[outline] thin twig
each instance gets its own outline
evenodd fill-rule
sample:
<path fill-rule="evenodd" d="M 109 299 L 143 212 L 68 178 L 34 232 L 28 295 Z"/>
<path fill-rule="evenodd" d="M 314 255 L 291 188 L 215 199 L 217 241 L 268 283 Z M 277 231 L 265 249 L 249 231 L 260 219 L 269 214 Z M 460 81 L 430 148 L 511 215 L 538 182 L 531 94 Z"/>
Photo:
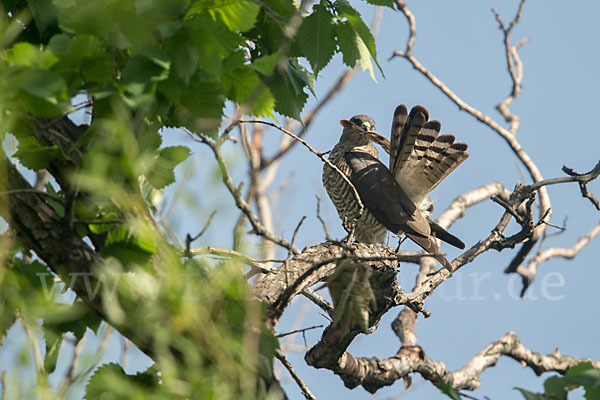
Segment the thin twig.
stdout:
<path fill-rule="evenodd" d="M 288 269 L 289 261 L 290 259 L 292 254 L 291 249 L 288 253 L 284 262 L 286 288 L 289 284 L 288 279 Z M 306 218 L 306 216 L 303 216 L 297 225 L 293 233 L 291 241 L 291 246 L 293 247 L 298 232 L 301 226 Z"/>
<path fill-rule="evenodd" d="M 240 123 L 255 123 L 268 125 L 277 129 L 301 143 L 311 152 L 321 159 L 325 163 L 331 168 L 337 172 L 342 178 L 350 187 L 357 202 L 359 206 L 359 217 L 364 211 L 364 206 L 356 189 L 350 181 L 339 168 L 332 163 L 321 153 L 317 151 L 305 141 L 296 135 L 274 123 L 266 121 L 254 120 L 241 120 Z"/>
<path fill-rule="evenodd" d="M 26 193 L 31 193 L 45 196 L 58 202 L 63 203 L 65 199 L 51 193 L 34 189 L 11 189 L 13 190 L 2 191 L 0 192 L 0 196 L 5 195 L 19 194 Z"/>
<path fill-rule="evenodd" d="M 330 303 L 324 298 L 311 288 L 306 287 L 301 292 L 304 296 L 315 304 L 328 314 L 331 318 L 333 314 L 333 307 L 331 303 Z"/>
<path fill-rule="evenodd" d="M 322 326 L 324 325 L 317 325 L 306 328 L 300 329 L 299 329 L 284 333 L 275 335 L 277 338 L 281 338 L 286 336 L 298 333 L 305 332 L 309 330 L 311 330 L 324 327 Z"/>
<path fill-rule="evenodd" d="M 186 250 L 189 251 L 191 243 L 201 237 L 206 231 L 210 225 L 215 214 L 216 214 L 216 210 L 214 210 L 209 216 L 207 221 L 202 229 L 196 236 L 192 237 L 188 233 L 186 236 Z"/>
<path fill-rule="evenodd" d="M 275 353 L 276 358 L 283 364 L 300 388 L 304 396 L 308 400 L 316 400 L 316 398 L 297 373 L 293 368 L 291 364 L 287 359 L 282 351 L 278 349 Z"/>
<path fill-rule="evenodd" d="M 332 240 L 329 234 L 328 229 L 325 222 L 321 216 L 320 213 L 320 197 L 317 195 L 315 195 L 317 201 L 316 212 L 317 219 L 321 222 L 324 232 L 326 241 Z"/>
<path fill-rule="evenodd" d="M 241 197 L 240 189 L 235 186 L 220 150 L 217 144 L 211 139 L 205 135 L 201 134 L 197 134 L 200 140 L 211 148 L 220 167 L 223 181 L 225 185 L 233 197 L 237 207 L 244 213 L 250 222 L 256 234 L 262 236 L 271 241 L 287 249 L 291 249 L 294 254 L 299 254 L 300 250 L 293 246 L 285 240 L 274 235 L 264 227 L 252 210 L 247 202 Z"/>

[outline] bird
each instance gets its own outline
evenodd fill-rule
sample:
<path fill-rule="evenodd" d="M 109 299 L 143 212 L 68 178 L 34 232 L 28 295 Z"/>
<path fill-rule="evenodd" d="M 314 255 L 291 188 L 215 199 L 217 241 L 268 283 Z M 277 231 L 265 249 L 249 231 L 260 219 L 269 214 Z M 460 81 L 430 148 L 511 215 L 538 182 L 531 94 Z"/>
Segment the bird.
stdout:
<path fill-rule="evenodd" d="M 399 235 L 403 234 L 431 254 L 448 270 L 452 273 L 452 266 L 439 250 L 436 238 L 462 249 L 466 246 L 461 240 L 447 231 L 429 217 L 433 209 L 433 204 L 428 195 L 443 179 L 468 157 L 467 144 L 462 142 L 454 143 L 455 137 L 449 134 L 439 135 L 441 128 L 439 121 L 428 121 L 429 113 L 424 106 L 414 106 L 409 115 L 405 105 L 399 105 L 394 112 L 390 140 L 375 132 L 375 124 L 372 118 L 365 115 L 357 115 L 348 120 L 340 120 L 343 130 L 339 141 L 331 152 L 329 158 L 349 179 L 357 191 L 365 209 L 362 215 L 357 219 L 360 208 L 351 188 L 339 174 L 325 163 L 323 171 L 323 183 L 341 218 L 346 232 L 354 232 L 356 241 L 367 243 L 382 242 L 387 230 Z M 389 168 L 378 159 L 378 152 L 372 143 L 377 143 L 390 155 Z"/>

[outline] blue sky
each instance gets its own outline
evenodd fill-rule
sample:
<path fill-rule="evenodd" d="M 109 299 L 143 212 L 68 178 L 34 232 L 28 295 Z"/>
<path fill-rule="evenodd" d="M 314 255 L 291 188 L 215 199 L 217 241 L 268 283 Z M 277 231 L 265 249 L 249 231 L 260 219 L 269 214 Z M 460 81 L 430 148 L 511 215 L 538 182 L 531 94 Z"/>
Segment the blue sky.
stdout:
<path fill-rule="evenodd" d="M 526 347 L 546 355 L 559 347 L 562 354 L 600 359 L 597 316 L 600 244 L 593 242 L 573 260 L 553 259 L 541 265 L 535 281 L 524 299 L 517 298 L 520 282 L 502 272 L 516 251 L 488 252 L 447 280 L 425 304 L 432 318 L 419 318 L 415 328 L 421 345 L 429 358 L 443 362 L 451 371 L 459 368 L 491 342 L 513 330 Z M 596 76 L 600 68 L 596 39 L 600 37 L 599 2 L 585 1 L 574 3 L 528 0 L 520 23 L 512 33 L 513 44 L 528 36 L 532 39 L 519 52 L 524 65 L 523 90 L 510 109 L 522 118 L 518 139 L 546 178 L 562 176 L 563 163 L 581 173 L 592 168 L 599 159 L 600 141 L 594 120 L 599 108 L 600 79 Z M 394 108 L 399 104 L 427 106 L 431 118 L 442 121 L 442 131 L 456 134 L 458 140 L 469 143 L 470 158 L 433 192 L 437 216 L 456 196 L 491 182 L 500 182 L 510 189 L 519 181 L 529 183 L 529 177 L 500 136 L 462 111 L 401 58 L 387 61 L 394 50 L 403 50 L 409 29 L 402 14 L 385 8 L 377 48 L 385 79 L 376 71 L 377 83 L 360 71 L 349 84 L 317 117 L 305 138 L 315 148 L 324 152 L 335 145 L 341 132 L 338 120 L 365 113 L 375 119 L 379 132 L 387 136 Z M 459 2 L 431 0 L 407 2 L 418 23 L 414 55 L 463 100 L 505 125 L 495 107 L 507 94 L 511 84 L 506 68 L 502 34 L 490 9 L 495 6 L 505 22 L 513 18 L 519 1 L 466 0 Z M 208 150 L 178 131 L 165 131 L 165 144 L 186 143 L 195 154 L 177 170 L 179 182 L 165 190 L 165 200 L 170 206 L 169 221 L 181 239 L 200 230 L 212 210 L 218 210 L 210 229 L 196 244 L 231 248 L 231 232 L 238 215 L 231 198 L 216 176 L 216 164 Z M 289 239 L 301 216 L 308 216 L 295 241 L 299 248 L 324 242 L 323 230 L 315 215 L 315 193 L 322 198 L 322 214 L 334 238 L 346 236 L 321 183 L 322 162 L 299 145 L 287 156 L 278 173 L 277 183 L 292 173 L 290 182 L 272 206 L 276 221 L 275 233 Z M 575 184 L 549 187 L 553 210 L 552 223 L 560 226 L 567 217 L 567 231 L 545 241 L 545 246 L 570 247 L 600 221 L 600 216 L 588 200 L 582 199 Z M 481 388 L 470 394 L 483 399 L 522 399 L 515 386 L 539 392 L 548 373 L 541 378 L 511 359 L 501 358 L 498 365 L 481 374 Z M 304 352 L 288 352 L 288 358 L 318 399 L 359 399 L 372 398 L 362 387 L 349 391 L 331 371 L 309 368 L 303 360 Z M 491 232 L 503 210 L 490 200 L 470 209 L 450 230 L 470 246 Z M 400 346 L 389 325 L 400 309 L 388 312 L 375 334 L 359 336 L 348 350 L 356 356 L 390 357 Z M 295 322 L 301 327 L 327 323 L 317 308 L 300 297 L 288 308 L 278 327 L 278 332 L 290 331 Z M 376 393 L 374 399 L 427 399 L 445 398 L 429 383 L 414 375 L 414 387 L 406 392 L 401 381 Z M 338 54 L 321 73 L 315 85 L 317 97 L 309 99 L 308 110 L 322 97 L 345 69 Z M 246 165 L 239 144 L 228 143 L 224 149 L 237 184 L 243 179 Z M 408 290 L 413 287 L 416 265 L 402 264 L 397 281 Z M 119 360 L 122 345 L 116 336 L 111 339 L 104 360 Z M 0 354 L 3 366 L 9 361 L 6 349 L 19 347 L 20 333 L 14 331 Z M 280 376 L 291 399 L 301 399 L 299 390 L 284 370 Z M 135 350 L 131 350 L 128 373 L 144 367 L 148 361 Z M 367 24 L 372 19 L 374 8 L 362 3 L 357 2 Z M 273 147 L 279 141 L 280 133 L 271 129 L 264 134 Z M 322 330 L 306 332 L 308 347 L 317 342 Z M 99 341 L 90 333 L 87 348 L 92 354 Z M 301 335 L 294 335 L 292 344 L 302 347 L 304 343 Z M 591 191 L 600 195 L 600 186 L 596 181 L 588 186 Z M 450 259 L 461 253 L 456 249 L 445 247 Z M 516 232 L 517 226 L 510 225 L 507 233 Z"/>

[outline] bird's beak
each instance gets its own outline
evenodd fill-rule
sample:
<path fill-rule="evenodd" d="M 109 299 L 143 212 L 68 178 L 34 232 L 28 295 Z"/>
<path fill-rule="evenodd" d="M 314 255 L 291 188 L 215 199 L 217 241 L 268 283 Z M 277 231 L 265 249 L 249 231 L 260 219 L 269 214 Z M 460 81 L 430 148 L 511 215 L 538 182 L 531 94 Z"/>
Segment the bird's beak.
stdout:
<path fill-rule="evenodd" d="M 348 120 L 343 119 L 339 121 L 342 126 L 346 129 L 351 130 L 367 135 L 371 141 L 378 144 L 389 154 L 390 152 L 390 143 L 389 139 L 388 139 L 374 131 L 366 131 L 357 125 Z"/>

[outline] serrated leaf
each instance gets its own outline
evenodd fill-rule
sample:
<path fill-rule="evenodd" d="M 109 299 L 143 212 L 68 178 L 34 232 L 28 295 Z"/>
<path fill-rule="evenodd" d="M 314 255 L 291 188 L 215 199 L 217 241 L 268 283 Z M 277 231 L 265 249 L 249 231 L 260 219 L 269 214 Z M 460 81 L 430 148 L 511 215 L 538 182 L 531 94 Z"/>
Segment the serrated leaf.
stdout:
<path fill-rule="evenodd" d="M 198 1 L 189 9 L 187 17 L 202 13 L 206 11 L 215 19 L 221 20 L 227 27 L 230 31 L 234 32 L 238 31 L 243 32 L 250 30 L 255 24 L 260 9 L 259 5 L 248 0 L 210 0 L 206 1 Z"/>
<path fill-rule="evenodd" d="M 173 68 L 175 72 L 183 81 L 186 85 L 188 83 L 191 77 L 196 71 L 198 67 L 199 55 L 198 49 L 190 39 L 188 32 L 184 31 L 180 31 L 179 33 L 168 39 L 165 45 L 165 50 L 169 55 L 173 61 Z M 207 42 L 210 42 L 211 38 L 207 35 L 203 36 Z M 218 56 L 218 51 L 215 56 L 210 57 L 211 60 L 215 60 Z"/>
<path fill-rule="evenodd" d="M 296 59 L 290 59 L 286 71 L 298 95 L 304 92 L 304 87 L 308 87 L 312 94 L 316 96 L 314 89 L 314 75 L 305 69 L 300 65 Z"/>
<path fill-rule="evenodd" d="M 147 175 L 147 178 L 154 188 L 161 189 L 174 182 L 175 180 L 174 168 L 180 163 L 186 160 L 190 154 L 189 148 L 182 146 L 174 146 L 161 149 L 151 169 Z"/>
<path fill-rule="evenodd" d="M 43 146 L 38 142 L 36 138 L 32 136 L 30 136 L 19 139 L 18 151 L 13 155 L 18 158 L 22 164 L 26 167 L 36 171 L 47 168 L 52 160 L 60 156 L 61 152 L 56 145 L 52 146 Z"/>
<path fill-rule="evenodd" d="M 116 400 L 128 400 L 132 398 L 144 398 L 157 392 L 159 384 L 158 377 L 154 368 L 151 368 L 144 372 L 133 375 L 127 375 L 121 367 L 115 363 L 109 363 L 99 367 L 90 378 L 88 384 L 86 385 L 84 398 L 87 400 L 102 400 L 109 398 Z"/>
<path fill-rule="evenodd" d="M 376 77 L 375 79 L 373 67 L 371 60 L 371 55 L 364 42 L 361 37 L 357 35 L 356 38 L 357 49 L 358 49 L 360 55 L 359 58 L 359 62 L 363 71 L 368 70 L 373 81 L 377 82 Z"/>
<path fill-rule="evenodd" d="M 395 10 L 395 1 L 393 0 L 364 0 L 368 3 L 379 6 L 385 6 Z"/>
<path fill-rule="evenodd" d="M 344 64 L 351 68 L 355 67 L 356 63 L 360 56 L 356 41 L 357 33 L 349 22 L 345 21 L 336 25 L 336 32 L 340 49 L 342 53 Z"/>
<path fill-rule="evenodd" d="M 275 98 L 275 110 L 282 115 L 299 120 L 300 120 L 300 114 L 308 98 L 307 94 L 303 92 L 297 93 L 295 88 L 288 76 L 279 74 L 276 78 L 269 82 L 269 87 Z"/>
<path fill-rule="evenodd" d="M 244 66 L 229 73 L 223 74 L 222 81 L 225 91 L 228 98 L 240 105 L 250 106 L 251 114 L 258 116 L 270 115 L 275 104 L 275 100 L 271 92 L 258 76 L 257 73 L 248 67 Z"/>
<path fill-rule="evenodd" d="M 316 74 L 329 63 L 335 51 L 336 46 L 334 38 L 335 28 L 333 21 L 333 15 L 322 5 L 315 5 L 312 14 L 305 18 L 297 33 L 296 40 L 303 54 L 309 61 L 313 70 Z"/>
<path fill-rule="evenodd" d="M 58 61 L 57 57 L 51 53 L 46 51 L 41 51 L 38 47 L 26 42 L 21 42 L 16 44 L 6 52 L 4 58 L 9 64 L 36 67 L 43 69 L 48 69 Z"/>
<path fill-rule="evenodd" d="M 104 258 L 111 256 L 117 258 L 123 265 L 134 264 L 145 264 L 157 250 L 151 238 L 146 238 L 135 235 L 125 226 L 121 225 L 112 230 L 108 233 L 104 248 L 102 249 L 101 254 Z"/>
<path fill-rule="evenodd" d="M 383 76 L 383 71 L 377 60 L 376 43 L 368 27 L 361 18 L 360 13 L 350 6 L 350 4 L 345 0 L 338 0 L 333 4 L 348 21 L 363 41 L 369 52 Z"/>
<path fill-rule="evenodd" d="M 221 122 L 225 100 L 224 89 L 219 81 L 193 80 L 187 88 L 186 92 L 181 95 L 178 100 L 180 104 L 175 111 L 176 116 L 181 122 L 184 125 L 193 131 L 203 132 L 210 135 L 215 133 Z"/>
<path fill-rule="evenodd" d="M 115 227 L 115 223 L 107 223 L 105 224 L 89 224 L 88 227 L 91 232 L 95 234 L 101 234 L 107 232 Z M 100 218 L 96 219 L 96 221 L 110 220 L 114 220 L 119 218 L 118 214 L 114 212 L 109 212 L 104 215 Z"/>

